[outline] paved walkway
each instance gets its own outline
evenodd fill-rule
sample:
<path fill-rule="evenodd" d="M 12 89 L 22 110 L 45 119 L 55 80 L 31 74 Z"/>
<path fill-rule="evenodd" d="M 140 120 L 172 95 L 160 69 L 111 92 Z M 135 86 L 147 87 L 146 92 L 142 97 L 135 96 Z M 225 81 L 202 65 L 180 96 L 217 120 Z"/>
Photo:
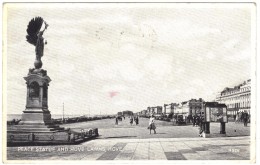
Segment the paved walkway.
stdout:
<path fill-rule="evenodd" d="M 211 138 L 202 138 L 198 137 L 198 127 L 192 127 L 192 125 L 180 126 L 173 126 L 171 122 L 160 121 L 156 120 L 157 134 L 149 134 L 149 130 L 147 129 L 148 119 L 140 118 L 140 124 L 130 126 L 128 117 L 126 120 L 120 121 L 119 125 L 115 125 L 114 119 L 109 119 L 71 124 L 61 125 L 63 127 L 69 127 L 78 131 L 93 127 L 99 128 L 100 137 L 94 140 L 88 141 L 79 145 L 45 146 L 21 147 L 7 147 L 7 159 L 10 160 L 154 160 L 152 159 L 161 160 L 250 160 L 250 127 L 244 127 L 242 123 L 238 123 L 230 122 L 226 124 L 227 137 L 219 137 L 220 123 L 210 123 Z"/>
<path fill-rule="evenodd" d="M 230 137 L 208 138 L 161 138 L 139 139 L 97 139 L 86 142 L 79 145 L 46 146 L 20 147 L 7 147 L 7 159 L 10 160 L 250 160 L 250 136 L 244 136 L 242 137 Z"/>
<path fill-rule="evenodd" d="M 172 122 L 168 122 L 156 120 L 157 134 L 151 136 L 147 127 L 150 119 L 144 118 L 140 118 L 139 126 L 134 124 L 131 126 L 129 122 L 129 118 L 124 119 L 126 120 L 120 121 L 118 125 L 115 125 L 115 119 L 109 119 L 94 121 L 78 123 L 61 125 L 63 128 L 63 126 L 74 129 L 79 131 L 85 128 L 95 127 L 99 128 L 100 138 L 110 139 L 108 138 L 140 138 L 144 139 L 151 138 L 198 138 L 198 127 L 192 127 L 192 125 L 173 126 Z M 242 123 L 228 122 L 230 123 L 226 123 L 226 135 L 230 137 L 243 136 L 250 136 L 250 124 L 248 124 L 248 127 L 244 127 Z M 220 128 L 220 123 L 210 123 L 210 129 L 211 135 L 216 137 L 219 136 Z"/>

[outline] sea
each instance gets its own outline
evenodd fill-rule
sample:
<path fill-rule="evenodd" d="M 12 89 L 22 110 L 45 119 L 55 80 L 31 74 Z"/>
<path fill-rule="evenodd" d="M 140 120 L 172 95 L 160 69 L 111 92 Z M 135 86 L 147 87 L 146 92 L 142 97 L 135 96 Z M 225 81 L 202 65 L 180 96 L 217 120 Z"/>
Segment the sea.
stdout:
<path fill-rule="evenodd" d="M 68 118 L 79 117 L 85 116 L 83 117 L 95 117 L 106 116 L 110 115 L 108 116 L 114 116 L 114 114 L 106 114 L 102 115 L 92 114 L 88 115 L 90 114 L 72 114 L 74 115 L 70 114 L 64 114 L 64 118 Z M 14 119 L 19 119 L 17 120 L 21 119 L 22 115 L 23 114 L 7 114 L 7 121 L 10 121 Z M 62 118 L 62 114 L 51 114 L 51 118 L 54 119 L 60 119 Z"/>
<path fill-rule="evenodd" d="M 7 121 L 10 121 L 14 119 L 21 119 L 22 114 L 7 114 Z M 92 117 L 95 115 L 88 115 L 76 114 L 74 115 L 64 115 L 64 118 L 81 117 L 80 116 Z M 62 114 L 53 114 L 52 113 L 51 118 L 56 119 L 62 118 Z"/>

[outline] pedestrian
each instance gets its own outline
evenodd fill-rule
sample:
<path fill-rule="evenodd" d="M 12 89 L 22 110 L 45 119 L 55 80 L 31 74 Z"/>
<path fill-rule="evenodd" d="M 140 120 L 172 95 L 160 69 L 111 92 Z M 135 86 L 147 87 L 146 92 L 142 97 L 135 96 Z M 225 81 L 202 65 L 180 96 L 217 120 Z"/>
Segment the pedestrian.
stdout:
<path fill-rule="evenodd" d="M 201 118 L 202 117 L 198 116 L 198 120 L 199 132 L 199 136 L 201 137 L 204 135 L 202 135 L 204 131 L 204 129 Z"/>
<path fill-rule="evenodd" d="M 198 126 L 199 125 L 200 117 L 198 116 L 196 116 L 196 122 L 195 126 Z"/>
<path fill-rule="evenodd" d="M 240 115 L 239 111 L 236 116 L 236 118 L 235 122 L 238 123 L 239 121 Z"/>
<path fill-rule="evenodd" d="M 191 123 L 192 119 L 192 115 L 188 115 L 188 123 Z"/>
<path fill-rule="evenodd" d="M 246 111 L 243 115 L 243 120 L 245 128 L 247 126 L 248 118 L 248 113 Z"/>
<path fill-rule="evenodd" d="M 135 121 L 136 125 L 140 124 L 139 123 L 139 119 L 138 116 L 136 116 Z"/>
<path fill-rule="evenodd" d="M 196 120 L 196 116 L 194 114 L 192 117 L 193 128 L 195 126 Z"/>
<path fill-rule="evenodd" d="M 115 124 L 118 125 L 118 117 L 116 117 L 115 120 Z"/>
<path fill-rule="evenodd" d="M 244 120 L 244 112 L 242 112 L 240 118 L 240 122 L 243 122 Z"/>
<path fill-rule="evenodd" d="M 154 115 L 151 115 L 149 122 L 149 126 L 147 127 L 150 129 L 150 133 L 151 135 L 151 130 L 154 130 L 154 134 L 156 134 L 156 132 L 155 128 L 156 130 L 155 121 Z"/>
<path fill-rule="evenodd" d="M 132 127 L 133 122 L 133 118 L 134 117 L 130 116 L 130 123 Z"/>
<path fill-rule="evenodd" d="M 203 132 L 202 124 L 199 128 L 199 136 L 202 137 L 204 135 L 202 135 L 204 131 Z"/>

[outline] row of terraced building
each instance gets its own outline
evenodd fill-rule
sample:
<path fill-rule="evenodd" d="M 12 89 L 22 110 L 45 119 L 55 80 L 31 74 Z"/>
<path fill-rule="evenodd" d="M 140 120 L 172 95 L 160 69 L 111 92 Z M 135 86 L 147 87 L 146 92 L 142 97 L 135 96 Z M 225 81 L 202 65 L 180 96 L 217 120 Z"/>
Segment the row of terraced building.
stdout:
<path fill-rule="evenodd" d="M 250 115 L 251 101 L 251 81 L 250 79 L 238 85 L 231 88 L 232 87 L 226 87 L 223 91 L 219 92 L 216 98 L 213 102 L 216 103 L 225 104 L 227 107 L 227 111 L 228 115 L 234 115 L 238 113 L 239 112 L 248 112 Z M 152 114 L 159 115 L 165 115 L 167 116 L 172 113 L 173 114 L 182 114 L 186 116 L 190 115 L 199 114 L 204 106 L 202 105 L 206 103 L 202 98 L 198 98 L 200 99 L 190 99 L 190 100 L 179 103 L 175 103 L 165 104 L 162 106 L 146 107 L 148 108 L 136 113 L 140 116 L 148 116 Z"/>

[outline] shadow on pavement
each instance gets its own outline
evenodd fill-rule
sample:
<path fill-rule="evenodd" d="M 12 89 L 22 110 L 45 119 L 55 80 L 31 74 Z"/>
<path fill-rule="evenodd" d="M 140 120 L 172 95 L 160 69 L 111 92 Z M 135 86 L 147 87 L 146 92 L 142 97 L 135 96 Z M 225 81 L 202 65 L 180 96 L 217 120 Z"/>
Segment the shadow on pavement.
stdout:
<path fill-rule="evenodd" d="M 127 138 L 138 137 L 136 136 L 116 136 L 112 137 L 102 137 L 104 138 L 100 137 L 101 139 L 105 139 L 118 138 Z"/>

